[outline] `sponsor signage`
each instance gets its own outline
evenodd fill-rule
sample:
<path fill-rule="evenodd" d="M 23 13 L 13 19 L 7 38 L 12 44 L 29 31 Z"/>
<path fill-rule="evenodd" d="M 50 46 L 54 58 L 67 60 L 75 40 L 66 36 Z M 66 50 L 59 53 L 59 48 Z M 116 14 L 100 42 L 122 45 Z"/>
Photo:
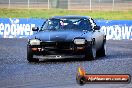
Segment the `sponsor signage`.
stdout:
<path fill-rule="evenodd" d="M 41 27 L 41 26 L 45 20 L 46 19 L 38 18 L 0 18 L 0 38 L 25 38 L 31 35 L 33 35 L 32 27 Z M 124 40 L 122 39 L 132 40 L 132 20 L 96 20 L 97 25 L 101 26 L 101 30 L 104 31 L 107 36 L 107 40 L 111 39 L 116 40 Z"/>
<path fill-rule="evenodd" d="M 31 18 L 0 18 L 0 37 L 5 38 L 21 38 L 26 37 L 30 35 L 33 35 L 32 27 L 38 26 L 38 27 L 42 25 L 42 24 L 45 19 L 41 19 Z"/>
<path fill-rule="evenodd" d="M 101 30 L 103 30 L 107 36 L 106 38 L 107 40 L 111 39 L 116 40 L 124 40 L 122 39 L 132 40 L 132 20 L 96 20 L 97 25 L 101 26 Z"/>
<path fill-rule="evenodd" d="M 103 84 L 102 83 L 104 84 L 109 83 L 115 83 L 113 84 L 117 83 L 121 84 L 124 83 L 128 83 L 126 84 L 130 83 L 131 79 L 131 76 L 128 74 L 90 74 L 86 73 L 84 69 L 81 67 L 79 67 L 77 72 L 76 79 L 77 83 L 80 85 L 82 85 L 92 83 L 93 84 L 94 83 L 98 84 L 96 83 L 101 84 L 99 83 Z"/>

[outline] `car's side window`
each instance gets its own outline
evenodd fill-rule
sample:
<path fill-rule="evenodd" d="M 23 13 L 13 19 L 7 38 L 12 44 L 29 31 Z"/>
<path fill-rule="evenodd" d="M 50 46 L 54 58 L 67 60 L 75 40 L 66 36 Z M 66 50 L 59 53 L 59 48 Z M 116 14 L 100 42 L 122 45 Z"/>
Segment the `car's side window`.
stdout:
<path fill-rule="evenodd" d="M 90 24 L 91 22 L 92 30 L 96 25 L 96 24 L 92 18 L 89 18 Z"/>
<path fill-rule="evenodd" d="M 89 30 L 90 32 L 91 28 L 91 24 L 89 20 L 85 19 L 81 20 L 80 19 L 79 27 L 80 29 L 85 30 Z"/>

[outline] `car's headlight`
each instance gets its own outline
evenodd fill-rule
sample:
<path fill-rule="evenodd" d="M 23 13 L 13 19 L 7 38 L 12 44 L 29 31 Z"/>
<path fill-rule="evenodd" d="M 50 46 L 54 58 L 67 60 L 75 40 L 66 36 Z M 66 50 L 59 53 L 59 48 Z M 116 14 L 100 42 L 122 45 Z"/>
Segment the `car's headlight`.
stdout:
<path fill-rule="evenodd" d="M 29 44 L 32 45 L 40 45 L 41 41 L 37 39 L 33 39 L 29 41 Z"/>
<path fill-rule="evenodd" d="M 74 39 L 74 43 L 77 44 L 85 44 L 85 39 Z"/>

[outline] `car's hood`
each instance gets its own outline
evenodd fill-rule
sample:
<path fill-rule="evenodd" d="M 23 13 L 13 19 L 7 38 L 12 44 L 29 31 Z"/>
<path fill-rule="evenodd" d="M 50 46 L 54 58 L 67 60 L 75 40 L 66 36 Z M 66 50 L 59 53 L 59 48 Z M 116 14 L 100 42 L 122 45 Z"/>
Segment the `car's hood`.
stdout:
<path fill-rule="evenodd" d="M 41 40 L 42 41 L 71 41 L 75 38 L 78 37 L 82 37 L 86 38 L 87 36 L 87 40 L 89 36 L 90 37 L 91 36 L 91 32 L 87 31 L 73 30 L 63 30 L 61 31 L 41 31 L 31 36 L 30 39 L 32 39 L 36 38 Z"/>

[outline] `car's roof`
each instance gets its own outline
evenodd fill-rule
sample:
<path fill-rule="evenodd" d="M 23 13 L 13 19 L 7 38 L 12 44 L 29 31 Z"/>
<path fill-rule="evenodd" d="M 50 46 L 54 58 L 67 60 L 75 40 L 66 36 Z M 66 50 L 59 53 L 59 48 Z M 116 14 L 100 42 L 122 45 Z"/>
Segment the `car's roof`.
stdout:
<path fill-rule="evenodd" d="M 49 19 L 89 19 L 91 17 L 87 16 L 83 16 L 73 15 L 68 15 L 66 16 L 54 16 L 51 18 Z"/>

